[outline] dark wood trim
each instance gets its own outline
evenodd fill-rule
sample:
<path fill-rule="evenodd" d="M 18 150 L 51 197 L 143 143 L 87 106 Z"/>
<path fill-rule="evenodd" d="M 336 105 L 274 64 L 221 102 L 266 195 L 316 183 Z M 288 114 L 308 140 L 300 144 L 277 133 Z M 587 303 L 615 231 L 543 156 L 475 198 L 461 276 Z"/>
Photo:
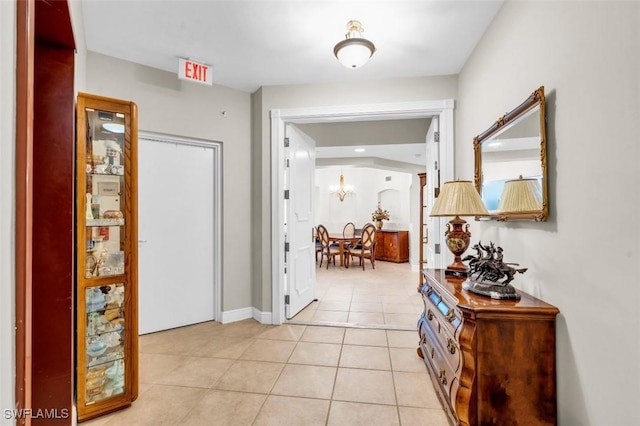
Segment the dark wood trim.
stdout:
<path fill-rule="evenodd" d="M 16 59 L 16 143 L 15 151 L 16 160 L 16 200 L 15 259 L 16 329 L 15 345 L 16 355 L 16 365 L 15 402 L 17 409 L 31 407 L 32 357 L 31 343 L 32 339 L 31 307 L 32 291 L 32 253 L 33 173 L 33 108 L 34 86 L 34 68 L 33 64 L 35 40 L 35 0 L 17 0 L 16 5 L 16 42 L 17 46 Z M 29 417 L 16 420 L 18 425 L 32 425 Z"/>
<path fill-rule="evenodd" d="M 67 0 L 36 0 L 35 29 L 35 35 L 38 42 L 43 43 L 63 48 L 69 48 L 75 51 L 75 42 L 72 27 L 71 19 Z"/>
<path fill-rule="evenodd" d="M 16 39 L 15 204 L 16 208 L 15 243 L 15 409 L 57 409 L 58 419 L 33 418 L 26 416 L 16 419 L 17 425 L 58 424 L 71 424 L 73 397 L 73 298 L 73 152 L 74 142 L 73 111 L 74 99 L 73 82 L 74 42 L 67 0 L 16 0 Z M 69 213 L 60 218 L 51 215 L 36 214 L 37 203 L 59 210 L 64 203 Z M 47 168 L 52 163 L 63 168 L 62 177 L 47 176 Z M 40 257 L 34 268 L 34 249 Z M 62 188 L 67 192 L 61 197 L 57 191 Z M 64 250 L 60 250 L 58 240 L 63 240 Z M 64 155 L 70 158 L 66 161 L 57 161 Z M 51 226 L 51 216 L 55 219 L 55 226 Z M 57 276 L 51 280 L 48 271 Z"/>
<path fill-rule="evenodd" d="M 33 260 L 32 281 L 32 405 L 35 410 L 57 410 L 58 416 L 54 418 L 35 417 L 32 421 L 33 425 L 54 426 L 70 425 L 73 401 L 74 351 L 74 237 L 74 184 L 75 180 L 74 165 L 75 128 L 73 119 L 75 110 L 74 87 L 74 49 L 41 41 L 38 37 L 35 45 L 33 157 L 33 237 L 32 256 Z M 37 2 L 36 14 L 40 13 Z"/>

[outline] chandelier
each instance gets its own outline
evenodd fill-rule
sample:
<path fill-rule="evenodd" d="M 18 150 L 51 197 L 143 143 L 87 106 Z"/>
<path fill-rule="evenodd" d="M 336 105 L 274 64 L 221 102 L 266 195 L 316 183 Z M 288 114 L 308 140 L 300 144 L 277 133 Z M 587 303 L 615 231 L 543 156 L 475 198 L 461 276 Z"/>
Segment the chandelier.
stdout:
<path fill-rule="evenodd" d="M 376 51 L 375 45 L 370 41 L 362 37 L 361 33 L 364 31 L 360 22 L 355 20 L 352 20 L 347 23 L 347 28 L 346 39 L 337 43 L 334 48 L 334 55 L 345 67 L 355 69 L 365 64 Z"/>
<path fill-rule="evenodd" d="M 344 177 L 341 171 L 339 182 L 339 185 L 333 185 L 329 187 L 331 195 L 336 195 L 342 203 L 344 201 L 345 197 L 350 196 L 354 193 L 354 189 L 353 185 L 345 185 L 344 181 Z"/>

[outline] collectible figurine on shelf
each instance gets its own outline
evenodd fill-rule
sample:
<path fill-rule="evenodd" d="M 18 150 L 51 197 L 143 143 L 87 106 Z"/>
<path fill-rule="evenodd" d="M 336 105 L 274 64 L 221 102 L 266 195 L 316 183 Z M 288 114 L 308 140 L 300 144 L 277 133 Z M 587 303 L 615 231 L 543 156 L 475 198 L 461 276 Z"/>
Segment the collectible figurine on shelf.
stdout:
<path fill-rule="evenodd" d="M 463 289 L 495 299 L 520 299 L 520 295 L 516 291 L 510 284 L 516 273 L 523 273 L 527 271 L 527 268 L 513 268 L 520 265 L 516 263 L 507 263 L 503 262 L 503 248 L 495 246 L 493 242 L 488 245 L 483 245 L 480 241 L 472 247 L 476 251 L 476 255 L 468 255 L 462 261 L 469 261 L 468 267 L 469 267 L 468 277 L 463 285 Z"/>

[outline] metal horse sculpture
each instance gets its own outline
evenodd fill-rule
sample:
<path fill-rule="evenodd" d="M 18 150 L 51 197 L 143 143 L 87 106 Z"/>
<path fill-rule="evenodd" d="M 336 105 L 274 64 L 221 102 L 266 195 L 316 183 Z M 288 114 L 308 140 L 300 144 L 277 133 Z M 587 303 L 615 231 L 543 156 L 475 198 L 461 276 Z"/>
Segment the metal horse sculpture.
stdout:
<path fill-rule="evenodd" d="M 484 245 L 480 242 L 472 246 L 472 249 L 476 251 L 476 255 L 469 255 L 462 259 L 464 261 L 469 261 L 469 279 L 481 283 L 489 283 L 493 285 L 507 286 L 513 280 L 516 273 L 523 273 L 527 271 L 527 268 L 513 268 L 520 265 L 516 263 L 507 263 L 503 262 L 503 248 L 495 246 L 493 242 L 488 245 Z"/>

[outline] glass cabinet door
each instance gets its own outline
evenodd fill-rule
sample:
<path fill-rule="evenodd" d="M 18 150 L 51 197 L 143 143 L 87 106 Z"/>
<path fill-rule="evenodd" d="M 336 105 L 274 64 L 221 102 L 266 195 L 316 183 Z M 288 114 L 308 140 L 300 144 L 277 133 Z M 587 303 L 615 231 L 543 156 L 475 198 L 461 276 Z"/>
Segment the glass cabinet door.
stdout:
<path fill-rule="evenodd" d="M 86 288 L 86 295 L 85 299 L 86 307 L 86 357 L 85 404 L 91 404 L 106 398 L 124 393 L 125 385 L 125 349 L 126 345 L 125 334 L 124 283 L 118 283 L 109 285 Z"/>
<path fill-rule="evenodd" d="M 85 228 L 86 247 L 85 278 L 125 274 L 125 250 L 126 232 L 124 214 L 126 206 L 126 198 L 123 192 L 126 184 L 125 177 L 124 140 L 125 114 L 85 108 L 87 122 L 86 178 L 84 190 L 85 202 Z"/>
<path fill-rule="evenodd" d="M 137 187 L 136 159 L 137 155 L 137 111 L 135 103 L 80 93 L 77 99 L 77 142 L 76 157 L 77 179 L 77 230 L 76 317 L 77 331 L 76 368 L 77 374 L 76 386 L 78 421 L 84 421 L 129 406 L 137 395 Z"/>

